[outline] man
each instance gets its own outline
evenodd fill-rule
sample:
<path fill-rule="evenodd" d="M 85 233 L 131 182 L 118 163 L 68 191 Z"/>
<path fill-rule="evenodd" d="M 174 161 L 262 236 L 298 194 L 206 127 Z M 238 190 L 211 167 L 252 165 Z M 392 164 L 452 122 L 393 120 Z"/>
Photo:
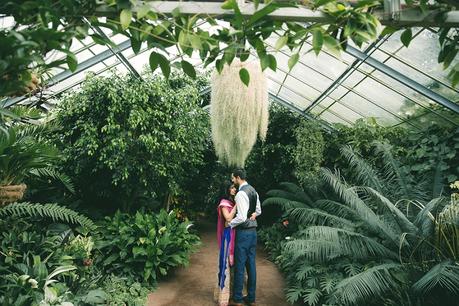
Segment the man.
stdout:
<path fill-rule="evenodd" d="M 255 306 L 256 276 L 256 255 L 257 235 L 256 231 L 257 225 L 256 217 L 261 214 L 261 207 L 259 197 L 254 188 L 247 183 L 246 178 L 246 171 L 243 169 L 235 169 L 232 174 L 232 181 L 238 189 L 235 199 L 237 210 L 236 216 L 229 224 L 231 227 L 236 229 L 235 254 L 235 269 L 234 278 L 233 301 L 228 305 L 239 306 L 243 306 L 244 300 L 251 306 Z M 247 269 L 248 279 L 247 287 L 248 291 L 247 297 L 243 297 L 242 293 L 245 267 Z"/>

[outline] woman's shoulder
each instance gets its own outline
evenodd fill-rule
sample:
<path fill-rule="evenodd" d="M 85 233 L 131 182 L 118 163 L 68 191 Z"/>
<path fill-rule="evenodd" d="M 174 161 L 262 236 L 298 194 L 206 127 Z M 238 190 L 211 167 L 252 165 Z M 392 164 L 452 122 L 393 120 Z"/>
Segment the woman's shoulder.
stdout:
<path fill-rule="evenodd" d="M 231 200 L 226 199 L 221 199 L 219 203 L 219 206 L 223 205 L 225 206 L 234 204 L 230 201 Z"/>

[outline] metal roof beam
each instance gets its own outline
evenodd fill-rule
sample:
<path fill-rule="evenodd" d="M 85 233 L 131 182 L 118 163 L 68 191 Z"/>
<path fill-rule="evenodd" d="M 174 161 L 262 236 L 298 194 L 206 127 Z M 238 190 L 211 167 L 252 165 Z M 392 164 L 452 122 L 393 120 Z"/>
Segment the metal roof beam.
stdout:
<path fill-rule="evenodd" d="M 66 70 L 54 76 L 45 84 L 49 86 L 53 85 L 62 81 L 101 62 L 111 57 L 114 53 L 120 53 L 127 49 L 131 46 L 130 40 L 126 40 L 112 49 L 108 49 L 93 57 L 89 59 L 78 64 L 77 69 L 73 72 L 69 70 Z M 14 98 L 10 98 L 3 102 L 3 107 L 9 107 L 29 98 L 25 96 Z"/>
<path fill-rule="evenodd" d="M 455 113 L 459 113 L 459 105 L 453 102 L 431 90 L 426 87 L 394 69 L 353 47 L 348 45 L 345 52 L 362 61 L 379 71 L 393 79 L 412 89 L 422 95 L 426 97 L 434 102 L 439 104 L 455 112 Z"/>
<path fill-rule="evenodd" d="M 438 21 L 438 14 L 434 11 L 429 11 L 423 12 L 419 9 L 413 8 L 408 8 L 388 15 L 384 9 L 379 9 L 374 13 L 383 25 L 398 26 L 421 26 L 425 27 L 430 26 L 447 26 L 454 27 L 459 26 L 459 12 L 458 10 L 445 13 L 443 21 Z M 234 15 L 234 11 L 221 8 L 222 2 L 190 2 L 168 1 L 146 1 L 153 11 L 157 12 L 164 15 L 173 15 L 177 10 L 182 14 L 186 15 L 217 16 L 222 18 Z M 312 10 L 303 6 L 298 7 L 282 7 L 269 14 L 268 17 L 275 20 L 306 22 L 328 22 L 332 21 L 330 17 L 319 11 Z M 253 3 L 247 3 L 239 7 L 243 16 L 248 17 L 252 16 L 256 11 L 263 8 L 266 4 L 260 4 L 257 10 Z M 102 6 L 97 9 L 98 16 L 110 16 L 116 13 L 114 9 L 108 6 Z"/>

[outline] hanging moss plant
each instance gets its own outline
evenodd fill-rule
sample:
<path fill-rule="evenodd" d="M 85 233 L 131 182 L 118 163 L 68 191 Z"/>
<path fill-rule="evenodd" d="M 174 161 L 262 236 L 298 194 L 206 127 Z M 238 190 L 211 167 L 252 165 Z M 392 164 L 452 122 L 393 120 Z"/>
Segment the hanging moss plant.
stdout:
<path fill-rule="evenodd" d="M 258 135 L 263 140 L 265 139 L 267 130 L 269 113 L 268 108 L 268 103 L 267 80 L 258 62 L 241 62 L 235 59 L 230 66 L 226 65 L 220 73 L 216 72 L 212 75 L 211 108 L 211 115 L 212 137 L 216 153 L 219 159 L 230 166 L 243 166 L 247 157 L 255 143 Z M 239 74 L 244 67 L 249 74 L 250 80 L 247 86 L 241 81 Z"/>

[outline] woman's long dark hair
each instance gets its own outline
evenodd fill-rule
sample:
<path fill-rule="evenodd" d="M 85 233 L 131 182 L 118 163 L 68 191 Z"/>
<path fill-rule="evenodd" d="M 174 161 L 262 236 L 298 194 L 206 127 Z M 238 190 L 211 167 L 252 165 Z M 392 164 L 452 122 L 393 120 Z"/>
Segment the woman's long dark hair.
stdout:
<path fill-rule="evenodd" d="M 220 191 L 217 206 L 223 198 L 230 201 L 234 203 L 234 197 L 235 196 L 231 195 L 230 190 L 233 185 L 233 183 L 229 180 L 226 180 L 221 184 Z"/>

